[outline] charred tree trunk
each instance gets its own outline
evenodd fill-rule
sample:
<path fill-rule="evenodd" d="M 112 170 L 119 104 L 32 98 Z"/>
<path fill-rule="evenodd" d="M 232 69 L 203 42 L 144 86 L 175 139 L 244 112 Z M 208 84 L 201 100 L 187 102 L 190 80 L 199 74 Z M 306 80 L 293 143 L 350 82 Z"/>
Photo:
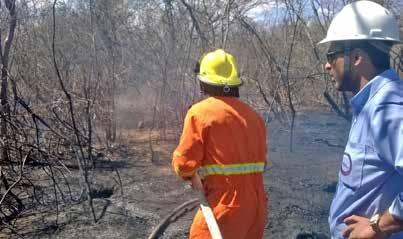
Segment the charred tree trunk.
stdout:
<path fill-rule="evenodd" d="M 4 0 L 5 6 L 9 12 L 10 17 L 8 33 L 4 46 L 4 50 L 0 50 L 1 58 L 1 90 L 0 94 L 1 104 L 1 112 L 2 116 L 1 121 L 1 128 L 0 130 L 1 138 L 4 144 L 2 148 L 1 158 L 2 164 L 8 162 L 7 145 L 7 117 L 9 117 L 10 109 L 8 102 L 8 71 L 9 55 L 12 43 L 17 22 L 15 7 L 15 0 Z M 0 40 L 0 49 L 3 48 Z M 1 35 L 0 38 L 1 41 Z"/>
<path fill-rule="evenodd" d="M 9 76 L 8 72 L 9 62 L 9 56 L 12 42 L 14 37 L 14 33 L 16 28 L 17 20 L 15 6 L 15 0 L 4 0 L 5 7 L 6 7 L 9 13 L 10 18 L 9 23 L 8 34 L 4 44 L 4 49 L 1 43 L 1 34 L 0 37 L 0 48 L 1 70 L 1 88 L 0 92 L 1 106 L 1 123 L 0 130 L 1 144 L 0 175 L 2 186 L 4 186 L 6 192 L 3 196 L 3 198 L 10 196 L 10 199 L 14 200 L 17 205 L 10 215 L 6 215 L 6 220 L 13 218 L 20 213 L 24 206 L 22 202 L 11 190 L 12 187 L 10 186 L 6 175 L 3 170 L 3 167 L 9 164 L 8 147 L 9 149 L 8 140 L 8 127 L 7 123 L 10 117 L 10 108 L 8 100 L 8 84 Z"/>

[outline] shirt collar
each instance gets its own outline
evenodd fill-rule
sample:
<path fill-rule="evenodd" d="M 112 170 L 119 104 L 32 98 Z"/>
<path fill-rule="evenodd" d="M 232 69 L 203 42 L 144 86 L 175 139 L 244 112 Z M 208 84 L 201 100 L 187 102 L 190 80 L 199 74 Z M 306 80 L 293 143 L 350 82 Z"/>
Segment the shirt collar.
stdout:
<path fill-rule="evenodd" d="M 351 104 L 353 112 L 354 115 L 358 115 L 361 111 L 370 98 L 371 98 L 387 83 L 391 81 L 399 80 L 399 77 L 394 70 L 389 69 L 380 74 L 376 76 L 365 85 L 351 100 Z"/>

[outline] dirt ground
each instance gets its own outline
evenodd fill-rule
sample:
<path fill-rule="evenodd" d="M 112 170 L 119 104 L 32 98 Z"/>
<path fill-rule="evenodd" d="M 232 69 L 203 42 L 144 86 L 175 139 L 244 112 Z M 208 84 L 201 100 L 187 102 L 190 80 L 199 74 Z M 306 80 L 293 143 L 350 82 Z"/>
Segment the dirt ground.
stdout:
<path fill-rule="evenodd" d="M 123 188 L 116 187 L 116 182 L 98 180 L 105 187 L 113 187 L 112 195 L 94 200 L 97 212 L 101 219 L 98 223 L 91 223 L 87 204 L 79 203 L 62 208 L 58 227 L 37 228 L 32 222 L 52 221 L 52 217 L 45 215 L 27 215 L 30 220 L 18 222 L 23 226 L 21 235 L 26 238 L 147 238 L 156 225 L 177 206 L 195 197 L 191 189 L 174 175 L 170 167 L 170 155 L 177 142 L 171 136 L 166 140 L 153 143 L 154 156 L 151 160 L 150 148 L 147 131 L 127 130 L 121 133 L 125 143 L 116 146 L 119 153 L 114 162 L 114 166 L 119 168 Z M 328 235 L 327 215 L 329 206 L 336 186 L 337 173 L 348 129 L 348 123 L 331 112 L 304 112 L 297 115 L 294 135 L 293 152 L 289 152 L 289 132 L 276 121 L 270 122 L 268 128 L 269 166 L 265 174 L 265 186 L 269 199 L 269 217 L 265 232 L 265 238 L 293 239 L 300 232 L 314 232 Z M 165 233 L 159 238 L 186 238 L 195 210 L 185 213 L 166 228 Z M 106 175 L 114 172 L 108 167 L 101 168 Z M 21 238 L 17 236 L 4 235 L 4 238 Z"/>

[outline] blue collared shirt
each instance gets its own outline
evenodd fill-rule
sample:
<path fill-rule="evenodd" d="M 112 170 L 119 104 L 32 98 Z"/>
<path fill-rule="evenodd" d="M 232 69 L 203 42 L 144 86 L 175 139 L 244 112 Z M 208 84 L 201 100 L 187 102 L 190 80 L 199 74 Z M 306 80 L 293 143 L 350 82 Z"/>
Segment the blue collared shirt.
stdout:
<path fill-rule="evenodd" d="M 369 218 L 375 214 L 386 211 L 403 220 L 403 82 L 393 70 L 388 70 L 374 78 L 367 84 L 352 98 L 351 103 L 353 113 L 351 129 L 341 164 L 337 189 L 331 205 L 329 217 L 330 230 L 332 238 L 343 238 L 342 234 L 346 226 L 343 221 L 347 216 L 357 215 Z M 403 233 L 398 233 L 389 238 L 403 239 Z"/>

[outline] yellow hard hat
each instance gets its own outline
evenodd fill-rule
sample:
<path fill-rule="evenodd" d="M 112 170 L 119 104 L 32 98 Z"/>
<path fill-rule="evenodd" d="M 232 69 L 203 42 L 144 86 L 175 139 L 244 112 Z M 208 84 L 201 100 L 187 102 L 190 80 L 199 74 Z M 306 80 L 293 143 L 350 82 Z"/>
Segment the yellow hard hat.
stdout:
<path fill-rule="evenodd" d="M 210 85 L 223 86 L 239 86 L 243 83 L 238 76 L 238 71 L 235 59 L 231 54 L 227 53 L 223 49 L 218 49 L 214 51 L 207 53 L 202 59 L 200 63 L 200 69 L 198 77 L 200 81 Z"/>

